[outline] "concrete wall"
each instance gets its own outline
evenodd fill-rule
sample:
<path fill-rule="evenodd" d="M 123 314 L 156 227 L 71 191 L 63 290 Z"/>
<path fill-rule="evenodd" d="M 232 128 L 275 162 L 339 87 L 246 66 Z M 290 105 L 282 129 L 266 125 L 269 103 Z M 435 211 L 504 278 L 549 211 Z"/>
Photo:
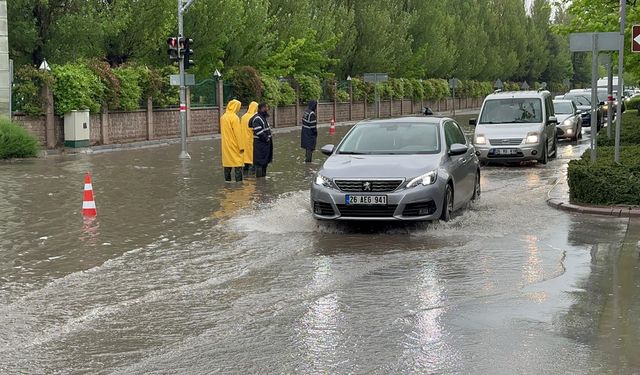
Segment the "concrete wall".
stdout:
<path fill-rule="evenodd" d="M 10 83 L 9 60 L 8 28 L 7 11 L 7 6 L 6 1 L 0 0 L 0 115 L 8 117 L 10 116 L 9 110 L 10 104 Z"/>
<path fill-rule="evenodd" d="M 180 137 L 178 109 L 153 109 L 150 102 L 147 110 L 90 114 L 90 143 L 93 145 L 115 143 L 124 143 L 148 140 L 174 138 Z M 318 115 L 319 123 L 329 123 L 333 118 L 337 122 L 354 121 L 377 117 L 376 104 L 359 102 L 349 103 L 329 103 L 318 103 Z M 385 118 L 420 114 L 423 106 L 427 106 L 438 112 L 453 109 L 454 101 L 450 99 L 443 101 L 414 101 L 406 100 L 381 100 L 380 105 L 380 117 Z M 207 107 L 205 108 L 189 108 L 187 116 L 190 120 L 188 124 L 188 136 L 209 135 L 219 133 L 218 107 Z M 278 128 L 299 126 L 305 107 L 304 105 L 291 105 L 271 109 L 271 125 Z M 44 145 L 47 145 L 45 122 L 45 116 L 37 117 L 29 117 L 15 113 L 13 119 L 20 123 Z M 54 116 L 54 144 L 58 147 L 63 144 L 64 138 L 63 118 Z M 455 99 L 455 109 L 477 108 L 481 105 L 483 98 L 475 99 Z M 245 107 L 240 114 L 244 113 Z M 367 113 L 365 117 L 365 106 Z"/>

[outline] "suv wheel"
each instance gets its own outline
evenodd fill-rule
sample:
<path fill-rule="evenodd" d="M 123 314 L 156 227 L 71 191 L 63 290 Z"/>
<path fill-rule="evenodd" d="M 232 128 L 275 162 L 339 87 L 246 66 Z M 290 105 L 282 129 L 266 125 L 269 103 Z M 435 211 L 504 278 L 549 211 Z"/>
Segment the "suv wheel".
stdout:
<path fill-rule="evenodd" d="M 548 149 L 547 142 L 545 139 L 544 143 L 541 159 L 537 160 L 540 161 L 538 162 L 544 165 L 547 164 L 548 160 Z"/>

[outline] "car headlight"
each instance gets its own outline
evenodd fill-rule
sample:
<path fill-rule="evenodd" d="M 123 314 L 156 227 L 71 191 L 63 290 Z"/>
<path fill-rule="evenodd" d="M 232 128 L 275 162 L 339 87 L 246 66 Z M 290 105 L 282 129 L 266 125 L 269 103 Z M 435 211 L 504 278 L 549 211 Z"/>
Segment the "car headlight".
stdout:
<path fill-rule="evenodd" d="M 329 188 L 333 188 L 334 186 L 332 180 L 320 174 L 318 174 L 315 179 L 315 184 L 318 185 L 324 186 Z"/>
<path fill-rule="evenodd" d="M 420 184 L 424 185 L 424 186 L 433 184 L 436 182 L 437 178 L 437 170 L 434 170 L 417 177 L 413 179 L 407 184 L 406 188 L 412 188 L 417 186 Z"/>
<path fill-rule="evenodd" d="M 563 125 L 565 126 L 569 126 L 573 125 L 573 121 L 570 119 L 566 119 L 565 121 L 564 119 Z"/>
<path fill-rule="evenodd" d="M 528 133 L 526 139 L 526 144 L 535 144 L 539 142 L 539 137 L 537 133 Z"/>
<path fill-rule="evenodd" d="M 608 105 L 604 105 L 602 106 L 603 110 L 607 110 L 608 109 Z"/>
<path fill-rule="evenodd" d="M 475 136 L 475 139 L 474 144 L 482 145 L 486 144 L 486 139 L 484 135 L 480 134 L 479 134 Z"/>

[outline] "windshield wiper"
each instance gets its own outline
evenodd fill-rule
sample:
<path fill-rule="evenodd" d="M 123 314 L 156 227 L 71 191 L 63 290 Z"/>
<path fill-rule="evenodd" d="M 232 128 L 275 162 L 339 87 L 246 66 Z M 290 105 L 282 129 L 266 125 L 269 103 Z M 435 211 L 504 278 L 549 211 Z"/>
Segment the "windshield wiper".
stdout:
<path fill-rule="evenodd" d="M 360 155 L 367 154 L 363 152 L 347 151 L 341 151 L 337 153 L 339 154 L 350 155 Z"/>

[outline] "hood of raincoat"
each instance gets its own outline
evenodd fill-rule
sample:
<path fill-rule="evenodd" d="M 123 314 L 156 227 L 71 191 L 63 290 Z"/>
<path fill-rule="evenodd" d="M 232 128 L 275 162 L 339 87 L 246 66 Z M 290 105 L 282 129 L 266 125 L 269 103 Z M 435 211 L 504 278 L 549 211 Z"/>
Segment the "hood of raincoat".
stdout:
<path fill-rule="evenodd" d="M 258 103 L 254 101 L 253 101 L 249 104 L 248 108 L 247 113 L 248 114 L 254 115 L 256 112 L 257 114 L 258 107 Z"/>
<path fill-rule="evenodd" d="M 234 99 L 230 101 L 229 102 L 227 106 L 226 111 L 227 112 L 231 112 L 237 114 L 239 111 L 241 106 L 241 102 L 235 99 Z"/>
<path fill-rule="evenodd" d="M 308 103 L 308 109 L 315 112 L 317 107 L 317 101 L 313 100 L 310 100 Z"/>

